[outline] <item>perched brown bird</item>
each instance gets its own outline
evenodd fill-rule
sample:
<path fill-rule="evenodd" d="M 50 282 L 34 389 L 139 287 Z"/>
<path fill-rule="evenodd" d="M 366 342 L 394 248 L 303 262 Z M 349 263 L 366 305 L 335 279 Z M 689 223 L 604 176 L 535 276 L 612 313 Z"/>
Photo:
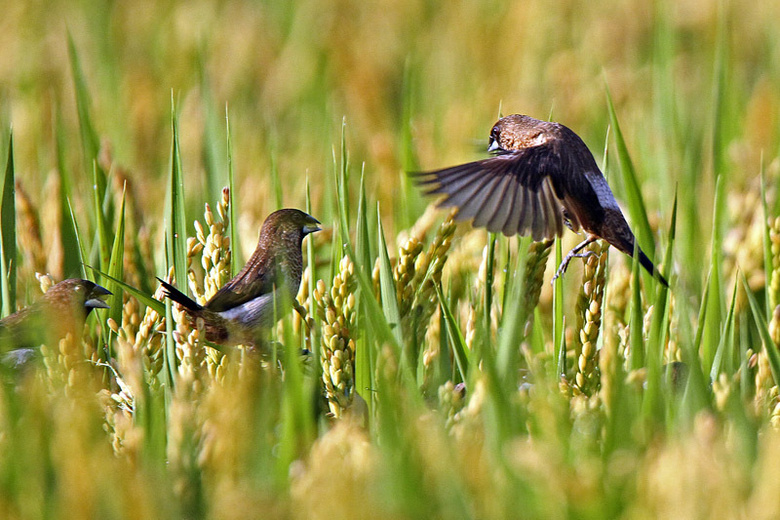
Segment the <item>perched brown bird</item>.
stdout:
<path fill-rule="evenodd" d="M 296 298 L 302 275 L 302 240 L 307 234 L 321 230 L 319 221 L 298 209 L 281 209 L 269 215 L 262 225 L 257 247 L 247 263 L 240 272 L 203 305 L 198 304 L 170 284 L 161 280 L 167 297 L 183 306 L 195 326 L 202 325 L 206 341 L 227 346 L 243 344 L 259 347 L 263 345 L 266 333 L 279 317 L 297 303 Z"/>
<path fill-rule="evenodd" d="M 515 114 L 501 118 L 491 130 L 488 150 L 494 157 L 453 167 L 415 174 L 423 185 L 433 185 L 427 194 L 446 194 L 440 206 L 458 208 L 457 220 L 473 219 L 473 225 L 510 236 L 515 234 L 530 235 L 537 241 L 562 235 L 564 223 L 573 231 L 585 230 L 587 238 L 567 254 L 555 274 L 556 278 L 564 273 L 570 261 L 587 245 L 600 238 L 630 256 L 634 254 L 635 238 L 593 156 L 581 138 L 570 129 L 558 123 L 538 120 L 528 116 Z M 668 283 L 641 249 L 637 248 L 640 264 L 668 288 Z"/>
<path fill-rule="evenodd" d="M 4 359 L 7 365 L 16 365 L 24 363 L 33 353 L 32 348 L 45 343 L 51 345 L 70 334 L 76 339 L 81 338 L 85 321 L 92 309 L 110 307 L 103 299 L 112 294 L 106 289 L 90 281 L 81 279 L 68 279 L 54 285 L 36 302 L 0 320 L 0 349 L 4 353 Z"/>

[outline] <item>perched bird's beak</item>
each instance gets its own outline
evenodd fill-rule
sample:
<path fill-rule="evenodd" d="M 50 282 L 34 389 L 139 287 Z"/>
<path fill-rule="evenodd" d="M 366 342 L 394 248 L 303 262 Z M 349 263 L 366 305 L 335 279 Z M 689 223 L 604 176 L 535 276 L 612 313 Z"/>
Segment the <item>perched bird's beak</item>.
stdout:
<path fill-rule="evenodd" d="M 103 287 L 99 285 L 95 284 L 91 290 L 85 303 L 85 307 L 89 309 L 96 308 L 109 308 L 109 305 L 103 300 L 113 294 Z"/>
<path fill-rule="evenodd" d="M 320 227 L 320 222 L 313 217 L 309 216 L 309 221 L 302 228 L 304 235 L 307 234 L 319 231 L 323 228 Z"/>
<path fill-rule="evenodd" d="M 489 144 L 489 146 L 487 150 L 489 153 L 493 153 L 497 152 L 501 150 L 501 147 L 497 139 L 493 139 Z"/>

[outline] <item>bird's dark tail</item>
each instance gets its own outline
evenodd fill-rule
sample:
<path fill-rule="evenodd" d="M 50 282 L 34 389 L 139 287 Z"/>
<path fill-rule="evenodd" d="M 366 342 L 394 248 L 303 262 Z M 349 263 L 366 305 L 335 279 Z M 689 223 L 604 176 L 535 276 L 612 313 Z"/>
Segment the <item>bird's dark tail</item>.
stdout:
<path fill-rule="evenodd" d="M 638 256 L 640 265 L 649 273 L 654 277 L 667 288 L 669 287 L 668 281 L 661 274 L 651 261 L 645 254 L 642 250 L 637 248 L 638 250 Z"/>
<path fill-rule="evenodd" d="M 178 303 L 188 309 L 194 311 L 198 311 L 203 309 L 203 307 L 173 286 L 158 277 L 157 279 L 159 280 L 163 287 L 165 292 L 165 296 L 173 301 Z"/>

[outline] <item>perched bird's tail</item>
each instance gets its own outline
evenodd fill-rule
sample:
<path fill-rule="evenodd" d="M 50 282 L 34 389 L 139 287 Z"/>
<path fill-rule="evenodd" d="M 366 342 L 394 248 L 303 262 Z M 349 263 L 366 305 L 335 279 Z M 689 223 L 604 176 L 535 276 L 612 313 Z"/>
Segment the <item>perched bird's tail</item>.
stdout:
<path fill-rule="evenodd" d="M 188 309 L 194 311 L 199 311 L 203 309 L 203 307 L 173 286 L 158 277 L 158 279 L 162 285 L 165 291 L 165 296 L 173 301 L 178 303 Z"/>
<path fill-rule="evenodd" d="M 652 262 L 641 249 L 637 248 L 638 252 L 638 256 L 640 265 L 649 273 L 654 277 L 667 288 L 669 287 L 668 281 L 661 275 L 660 271 L 656 268 Z"/>

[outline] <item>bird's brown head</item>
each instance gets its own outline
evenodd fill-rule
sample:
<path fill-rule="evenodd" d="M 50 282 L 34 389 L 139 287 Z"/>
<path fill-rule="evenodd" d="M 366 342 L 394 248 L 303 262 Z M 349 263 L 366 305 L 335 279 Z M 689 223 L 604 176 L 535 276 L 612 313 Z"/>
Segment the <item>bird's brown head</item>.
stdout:
<path fill-rule="evenodd" d="M 104 301 L 106 297 L 110 296 L 112 293 L 103 287 L 88 280 L 80 279 L 68 279 L 54 285 L 49 289 L 44 297 L 45 300 L 51 303 L 55 303 L 59 302 L 63 304 L 68 303 L 74 308 L 83 309 L 86 317 L 93 308 L 109 308 L 109 305 Z"/>
<path fill-rule="evenodd" d="M 544 144 L 550 139 L 554 137 L 551 132 L 555 124 L 539 120 L 526 115 L 514 114 L 499 119 L 491 129 L 488 151 L 495 154 L 510 153 L 510 152 Z"/>
<path fill-rule="evenodd" d="M 302 211 L 295 209 L 281 209 L 270 214 L 263 223 L 260 233 L 260 242 L 268 241 L 280 241 L 284 243 L 300 243 L 307 234 L 321 230 L 320 222 L 310 215 Z"/>

